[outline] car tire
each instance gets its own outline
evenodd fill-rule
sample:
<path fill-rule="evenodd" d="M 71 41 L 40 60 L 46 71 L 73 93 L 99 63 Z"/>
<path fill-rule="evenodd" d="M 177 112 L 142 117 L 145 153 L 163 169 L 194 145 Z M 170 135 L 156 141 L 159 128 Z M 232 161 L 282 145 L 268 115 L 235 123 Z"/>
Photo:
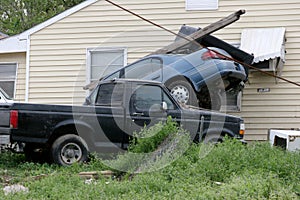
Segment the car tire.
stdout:
<path fill-rule="evenodd" d="M 55 140 L 53 144 L 51 149 L 51 153 L 52 161 L 56 164 L 64 166 L 68 166 L 74 164 L 74 163 L 83 162 L 88 160 L 88 147 L 85 141 L 80 137 L 76 135 L 70 134 L 66 135 L 64 135 Z"/>
<path fill-rule="evenodd" d="M 176 80 L 168 84 L 167 87 L 170 91 L 171 95 L 180 103 L 186 105 L 199 106 L 198 100 L 195 91 L 188 81 L 180 79 L 181 80 Z"/>

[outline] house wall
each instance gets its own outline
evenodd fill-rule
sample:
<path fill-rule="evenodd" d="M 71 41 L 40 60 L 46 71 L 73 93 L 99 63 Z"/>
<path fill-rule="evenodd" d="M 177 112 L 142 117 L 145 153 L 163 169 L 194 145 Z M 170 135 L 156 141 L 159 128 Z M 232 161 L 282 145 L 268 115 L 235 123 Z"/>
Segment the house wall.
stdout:
<path fill-rule="evenodd" d="M 30 61 L 29 102 L 65 104 L 82 103 L 86 93 L 81 89 L 86 83 L 86 49 L 96 47 L 126 47 L 128 51 L 128 64 L 163 46 L 168 45 L 176 36 L 151 25 L 103 1 L 99 1 L 45 28 L 31 36 Z M 282 76 L 294 81 L 298 81 L 300 74 L 300 54 L 300 0 L 219 0 L 219 9 L 211 11 L 185 11 L 185 0 L 130 0 L 118 0 L 117 3 L 170 30 L 177 32 L 182 24 L 198 27 L 204 27 L 240 9 L 245 9 L 246 13 L 240 20 L 217 32 L 214 35 L 230 43 L 239 43 L 242 29 L 247 28 L 285 27 L 287 40 L 286 45 L 286 61 Z M 241 116 L 245 119 L 247 131 L 246 140 L 266 140 L 268 128 L 298 128 L 300 123 L 300 88 L 282 81 L 275 82 L 274 78 L 252 72 L 243 94 L 242 107 L 242 112 L 234 113 Z M 269 93 L 257 93 L 257 88 L 271 88 Z"/>
<path fill-rule="evenodd" d="M 9 53 L 5 54 L 0 54 L 0 63 L 17 63 L 18 66 L 17 71 L 17 75 L 15 87 L 15 100 L 18 101 L 25 101 L 25 90 L 26 66 L 26 53 Z"/>

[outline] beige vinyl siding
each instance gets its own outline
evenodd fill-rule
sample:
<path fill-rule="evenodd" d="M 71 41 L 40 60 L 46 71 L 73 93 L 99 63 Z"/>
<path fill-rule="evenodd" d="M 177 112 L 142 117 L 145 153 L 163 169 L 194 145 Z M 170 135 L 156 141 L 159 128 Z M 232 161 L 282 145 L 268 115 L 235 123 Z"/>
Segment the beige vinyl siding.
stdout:
<path fill-rule="evenodd" d="M 25 95 L 26 69 L 26 53 L 9 53 L 5 54 L 0 54 L 0 63 L 17 63 L 17 75 L 15 89 L 15 100 L 18 101 L 25 101 Z"/>
<path fill-rule="evenodd" d="M 151 25 L 103 1 L 99 1 L 45 28 L 31 36 L 29 102 L 65 104 L 82 103 L 86 94 L 82 89 L 86 82 L 86 56 L 87 48 L 100 47 L 126 47 L 128 52 L 128 64 L 163 46 L 169 44 L 176 36 Z M 287 40 L 286 45 L 286 61 L 282 76 L 295 81 L 299 81 L 300 73 L 300 0 L 219 0 L 219 9 L 210 11 L 185 11 L 185 0 L 130 0 L 118 0 L 117 3 L 173 31 L 177 32 L 182 24 L 198 27 L 204 27 L 240 9 L 245 9 L 247 13 L 242 16 L 240 20 L 221 30 L 217 31 L 214 35 L 231 43 L 239 43 L 242 29 L 251 28 L 285 27 Z M 242 107 L 242 112 L 232 114 L 243 116 L 245 120 L 247 129 L 246 140 L 266 140 L 268 128 L 299 128 L 300 120 L 300 88 L 282 81 L 276 82 L 274 78 L 252 72 L 243 94 Z M 269 93 L 257 93 L 257 88 L 271 88 Z"/>

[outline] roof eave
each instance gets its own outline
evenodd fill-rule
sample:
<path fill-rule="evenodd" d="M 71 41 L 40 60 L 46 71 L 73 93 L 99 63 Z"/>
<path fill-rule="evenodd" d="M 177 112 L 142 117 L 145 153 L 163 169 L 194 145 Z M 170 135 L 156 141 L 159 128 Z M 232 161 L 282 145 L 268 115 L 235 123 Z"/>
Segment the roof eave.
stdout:
<path fill-rule="evenodd" d="M 98 1 L 99 0 L 87 0 L 55 16 L 49 19 L 42 23 L 37 25 L 30 29 L 29 29 L 18 35 L 13 36 L 0 40 L 0 53 L 5 53 L 22 52 L 26 52 L 27 50 L 27 39 L 33 34 L 48 26 L 53 24 L 58 21 L 94 3 Z"/>

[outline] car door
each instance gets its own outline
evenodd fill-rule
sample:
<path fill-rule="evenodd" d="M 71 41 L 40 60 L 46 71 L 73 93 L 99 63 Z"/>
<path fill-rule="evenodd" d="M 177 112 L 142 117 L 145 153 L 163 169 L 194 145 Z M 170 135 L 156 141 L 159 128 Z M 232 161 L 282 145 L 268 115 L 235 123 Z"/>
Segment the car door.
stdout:
<path fill-rule="evenodd" d="M 154 125 L 160 121 L 166 121 L 167 117 L 170 116 L 179 120 L 181 116 L 181 112 L 176 103 L 172 99 L 166 92 L 163 88 L 158 85 L 145 84 L 133 83 L 132 86 L 132 94 L 129 101 L 129 108 L 126 114 L 127 122 L 128 120 L 127 134 L 132 135 L 135 131 L 139 131 L 145 126 L 149 127 Z M 163 108 L 163 104 L 167 105 L 167 108 Z"/>

